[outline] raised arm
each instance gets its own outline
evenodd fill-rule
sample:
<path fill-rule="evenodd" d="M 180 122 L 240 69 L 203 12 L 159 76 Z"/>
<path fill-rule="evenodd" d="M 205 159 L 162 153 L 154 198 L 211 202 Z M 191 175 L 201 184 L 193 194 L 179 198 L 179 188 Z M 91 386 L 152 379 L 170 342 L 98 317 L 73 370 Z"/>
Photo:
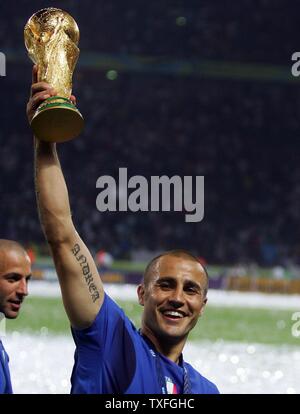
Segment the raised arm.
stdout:
<path fill-rule="evenodd" d="M 67 188 L 56 151 L 56 144 L 46 143 L 35 139 L 35 186 L 40 220 L 46 239 L 50 247 L 59 279 L 65 308 L 72 326 L 80 329 L 87 327 L 93 322 L 103 302 L 104 295 L 103 286 L 94 261 L 89 251 L 77 233 L 72 221 Z M 49 95 L 54 97 L 55 93 L 48 84 L 33 82 L 31 97 L 27 106 L 27 114 L 30 121 L 36 107 Z M 36 68 L 33 74 L 35 82 Z"/>

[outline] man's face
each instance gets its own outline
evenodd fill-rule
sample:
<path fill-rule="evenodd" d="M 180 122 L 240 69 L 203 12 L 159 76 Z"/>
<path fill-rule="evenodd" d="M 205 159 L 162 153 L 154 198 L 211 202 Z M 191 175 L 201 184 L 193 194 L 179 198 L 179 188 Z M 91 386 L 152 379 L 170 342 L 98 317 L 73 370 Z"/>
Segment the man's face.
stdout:
<path fill-rule="evenodd" d="M 28 281 L 31 275 L 31 265 L 29 257 L 24 253 L 14 250 L 0 251 L 0 311 L 4 314 L 6 318 L 13 319 L 17 317 L 22 303 L 24 299 L 28 294 L 28 286 L 27 288 Z"/>
<path fill-rule="evenodd" d="M 185 340 L 189 332 L 196 324 L 199 317 L 202 313 L 207 300 L 205 296 L 205 289 L 207 286 L 207 279 L 204 270 L 200 264 L 195 261 L 180 257 L 170 256 L 162 256 L 155 267 L 151 278 L 147 286 L 140 285 L 138 289 L 139 303 L 144 306 L 143 321 L 146 329 L 151 331 L 155 337 L 170 340 Z"/>

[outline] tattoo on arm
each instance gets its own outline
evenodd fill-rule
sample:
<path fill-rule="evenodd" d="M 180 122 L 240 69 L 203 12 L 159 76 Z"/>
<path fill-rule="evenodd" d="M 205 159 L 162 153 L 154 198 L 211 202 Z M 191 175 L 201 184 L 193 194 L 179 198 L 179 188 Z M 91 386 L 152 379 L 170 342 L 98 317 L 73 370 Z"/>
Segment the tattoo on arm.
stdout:
<path fill-rule="evenodd" d="M 82 272 L 82 274 L 88 287 L 89 291 L 90 294 L 93 301 L 94 302 L 100 298 L 100 295 L 96 286 L 91 272 L 90 273 L 90 268 L 86 258 L 81 252 L 80 246 L 76 243 L 72 249 L 71 248 L 72 253 L 80 265 Z"/>

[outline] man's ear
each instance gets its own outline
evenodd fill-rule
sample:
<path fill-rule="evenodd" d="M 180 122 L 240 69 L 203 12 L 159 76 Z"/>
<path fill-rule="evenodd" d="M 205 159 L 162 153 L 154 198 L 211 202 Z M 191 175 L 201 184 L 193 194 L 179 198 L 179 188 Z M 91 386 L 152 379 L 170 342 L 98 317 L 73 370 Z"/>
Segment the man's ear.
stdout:
<path fill-rule="evenodd" d="M 207 298 L 205 298 L 203 302 L 203 304 L 200 311 L 199 316 L 202 316 L 204 312 L 205 307 L 207 303 Z"/>
<path fill-rule="evenodd" d="M 139 304 L 142 306 L 144 306 L 144 302 L 145 288 L 143 284 L 140 284 L 139 286 L 138 284 L 137 291 Z"/>

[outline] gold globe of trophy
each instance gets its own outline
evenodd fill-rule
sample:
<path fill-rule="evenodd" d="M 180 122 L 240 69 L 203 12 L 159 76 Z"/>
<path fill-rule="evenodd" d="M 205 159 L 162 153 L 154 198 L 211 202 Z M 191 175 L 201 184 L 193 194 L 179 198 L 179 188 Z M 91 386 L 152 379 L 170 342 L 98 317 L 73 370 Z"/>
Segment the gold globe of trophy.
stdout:
<path fill-rule="evenodd" d="M 37 12 L 30 18 L 25 26 L 24 33 L 25 45 L 29 56 L 34 63 L 38 65 L 38 69 L 37 80 L 49 83 L 57 92 L 57 96 L 49 97 L 39 106 L 34 115 L 31 122 L 31 127 L 36 137 L 41 140 L 51 142 L 62 142 L 70 140 L 78 136 L 82 130 L 84 123 L 82 115 L 69 98 L 72 90 L 72 79 L 73 73 L 79 54 L 78 41 L 79 43 L 79 30 L 76 21 L 65 11 L 55 8 L 46 8 Z"/>

